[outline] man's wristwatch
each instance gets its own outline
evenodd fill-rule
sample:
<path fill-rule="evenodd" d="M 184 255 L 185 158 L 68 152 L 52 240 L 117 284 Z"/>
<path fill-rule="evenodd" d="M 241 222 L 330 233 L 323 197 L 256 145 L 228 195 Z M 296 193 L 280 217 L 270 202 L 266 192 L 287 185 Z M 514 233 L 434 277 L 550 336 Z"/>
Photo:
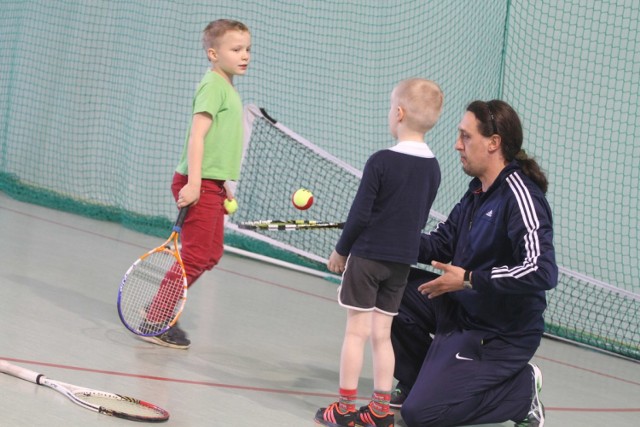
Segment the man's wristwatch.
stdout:
<path fill-rule="evenodd" d="M 471 278 L 471 271 L 467 270 L 466 269 L 464 273 L 463 284 L 463 288 L 466 289 L 472 289 Z"/>

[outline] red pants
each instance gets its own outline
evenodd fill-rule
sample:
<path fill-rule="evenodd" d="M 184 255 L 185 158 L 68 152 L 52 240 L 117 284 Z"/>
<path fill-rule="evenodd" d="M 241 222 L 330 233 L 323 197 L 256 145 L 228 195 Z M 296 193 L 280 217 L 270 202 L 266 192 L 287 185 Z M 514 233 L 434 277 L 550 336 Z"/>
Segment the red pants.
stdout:
<path fill-rule="evenodd" d="M 224 233 L 224 219 L 225 211 L 223 203 L 226 197 L 226 192 L 223 185 L 225 181 L 202 179 L 200 200 L 190 207 L 181 231 L 181 255 L 185 268 L 188 286 L 192 285 L 205 271 L 210 270 L 217 264 L 223 255 Z M 171 189 L 175 199 L 177 200 L 179 192 L 188 181 L 188 176 L 175 173 L 173 179 Z"/>

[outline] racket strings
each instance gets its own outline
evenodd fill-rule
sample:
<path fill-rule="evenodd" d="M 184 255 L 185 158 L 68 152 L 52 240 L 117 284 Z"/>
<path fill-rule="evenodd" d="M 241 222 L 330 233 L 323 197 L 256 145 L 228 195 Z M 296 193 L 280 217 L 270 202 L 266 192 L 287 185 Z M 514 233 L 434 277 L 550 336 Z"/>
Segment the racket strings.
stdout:
<path fill-rule="evenodd" d="M 238 223 L 238 227 L 241 229 L 247 229 L 264 231 L 281 230 L 305 230 L 320 229 L 343 228 L 344 223 L 336 222 L 331 222 L 308 220 L 288 220 L 284 221 L 280 220 L 260 220 L 256 221 L 246 221 Z"/>
<path fill-rule="evenodd" d="M 169 414 L 163 409 L 151 404 L 134 398 L 96 391 L 83 391 L 74 393 L 74 396 L 79 400 L 100 407 L 102 412 L 110 413 L 115 412 L 132 416 L 137 417 L 153 419 L 158 418 L 163 419 Z"/>
<path fill-rule="evenodd" d="M 166 329 L 168 324 L 175 318 L 181 307 L 178 303 L 184 298 L 185 281 L 182 268 L 174 254 L 168 250 L 162 250 L 151 254 L 136 263 L 126 278 L 126 286 L 122 289 L 121 302 L 121 312 L 127 324 L 135 328 L 143 335 L 155 335 Z"/>

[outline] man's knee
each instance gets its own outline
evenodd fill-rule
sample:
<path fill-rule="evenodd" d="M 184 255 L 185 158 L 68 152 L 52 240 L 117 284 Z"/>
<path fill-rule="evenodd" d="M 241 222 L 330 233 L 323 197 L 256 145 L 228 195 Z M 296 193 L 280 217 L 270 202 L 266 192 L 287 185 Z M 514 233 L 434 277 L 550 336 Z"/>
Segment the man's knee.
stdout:
<path fill-rule="evenodd" d="M 422 425 L 419 422 L 418 411 L 415 405 L 411 405 L 408 401 L 405 401 L 402 406 L 401 411 L 401 415 L 403 420 L 408 427 L 417 427 Z"/>
<path fill-rule="evenodd" d="M 428 426 L 426 417 L 428 409 L 424 404 L 417 399 L 411 399 L 411 395 L 405 401 L 402 406 L 401 411 L 402 418 L 408 427 L 424 427 Z"/>
<path fill-rule="evenodd" d="M 408 427 L 433 427 L 449 425 L 443 417 L 447 411 L 444 408 L 431 405 L 424 399 L 412 399 L 410 394 L 407 399 L 403 404 L 401 410 L 401 417 Z"/>

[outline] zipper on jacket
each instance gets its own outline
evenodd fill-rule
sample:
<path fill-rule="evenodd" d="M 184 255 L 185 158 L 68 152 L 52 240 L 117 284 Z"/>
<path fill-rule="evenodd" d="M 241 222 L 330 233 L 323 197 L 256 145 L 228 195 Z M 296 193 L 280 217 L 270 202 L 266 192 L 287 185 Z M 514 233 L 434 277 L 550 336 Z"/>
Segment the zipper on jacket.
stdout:
<path fill-rule="evenodd" d="M 470 231 L 472 227 L 474 218 L 478 207 L 481 203 L 481 199 L 483 194 L 481 187 L 479 190 L 474 191 L 473 196 L 474 197 L 473 202 L 473 206 L 470 218 L 468 230 Z"/>

